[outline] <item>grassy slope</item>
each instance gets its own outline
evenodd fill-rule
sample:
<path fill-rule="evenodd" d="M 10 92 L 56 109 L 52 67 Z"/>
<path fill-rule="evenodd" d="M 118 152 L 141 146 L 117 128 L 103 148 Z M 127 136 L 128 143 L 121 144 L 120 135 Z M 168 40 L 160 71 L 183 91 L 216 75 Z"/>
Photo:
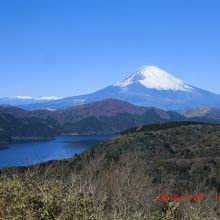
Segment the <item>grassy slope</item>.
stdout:
<path fill-rule="evenodd" d="M 60 161 L 54 161 L 44 164 L 27 168 L 16 168 L 3 171 L 1 175 L 0 188 L 0 218 L 6 216 L 10 219 L 17 217 L 21 219 L 215 219 L 219 219 L 219 203 L 211 199 L 202 204 L 184 203 L 167 205 L 158 202 L 159 193 L 177 193 L 181 194 L 194 193 L 200 193 L 213 194 L 220 193 L 220 181 L 219 177 L 220 165 L 220 126 L 191 123 L 183 123 L 173 123 L 164 125 L 146 126 L 124 132 L 117 137 L 99 144 L 85 153 L 68 160 Z"/>

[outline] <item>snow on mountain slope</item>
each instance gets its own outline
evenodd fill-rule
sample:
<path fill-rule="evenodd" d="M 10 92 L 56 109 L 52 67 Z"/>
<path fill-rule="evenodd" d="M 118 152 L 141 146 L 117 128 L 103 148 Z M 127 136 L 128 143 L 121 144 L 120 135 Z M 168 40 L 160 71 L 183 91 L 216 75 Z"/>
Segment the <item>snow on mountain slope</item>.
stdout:
<path fill-rule="evenodd" d="M 119 82 L 114 85 L 116 86 L 123 87 L 127 87 L 132 84 L 134 83 L 138 83 L 138 82 L 144 86 L 145 87 L 151 89 L 163 90 L 184 91 L 188 91 L 190 92 L 193 88 L 183 82 L 183 81 L 176 78 L 171 75 L 165 71 L 155 66 L 144 66 L 139 69 L 133 74 L 126 79 Z"/>
<path fill-rule="evenodd" d="M 43 96 L 45 97 L 36 98 L 36 100 L 48 100 L 46 101 L 53 100 L 57 100 L 61 99 L 55 96 Z"/>
<path fill-rule="evenodd" d="M 21 99 L 21 100 L 30 100 L 30 99 L 33 99 L 33 97 L 30 97 L 30 96 L 16 96 L 14 99 Z M 8 99 L 10 99 L 9 97 Z M 13 98 L 12 99 L 13 99 Z"/>
<path fill-rule="evenodd" d="M 17 96 L 14 98 L 7 98 L 10 99 L 15 99 L 28 100 L 32 100 L 30 99 L 35 100 L 48 100 L 46 101 L 51 100 L 56 100 L 60 99 L 60 98 L 53 96 L 45 96 L 38 98 L 34 98 L 30 96 Z"/>

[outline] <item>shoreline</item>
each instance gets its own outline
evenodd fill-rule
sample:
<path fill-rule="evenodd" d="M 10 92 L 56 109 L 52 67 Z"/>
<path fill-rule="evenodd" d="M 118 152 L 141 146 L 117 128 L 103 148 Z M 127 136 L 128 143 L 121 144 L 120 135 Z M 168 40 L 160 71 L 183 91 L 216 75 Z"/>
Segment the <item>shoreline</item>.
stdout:
<path fill-rule="evenodd" d="M 49 141 L 54 139 L 56 137 L 54 136 L 52 137 L 10 137 L 10 140 L 8 141 L 0 142 L 0 147 L 2 147 L 6 146 L 10 144 L 22 143 L 29 142 L 47 141 L 47 140 Z"/>
<path fill-rule="evenodd" d="M 81 133 L 83 134 L 77 133 L 63 133 L 48 137 L 41 137 L 43 136 L 37 137 L 24 137 L 16 136 L 10 137 L 10 140 L 6 141 L 0 141 L 0 147 L 9 145 L 10 144 L 22 143 L 29 142 L 47 141 L 49 141 L 53 140 L 58 136 L 82 136 L 99 135 L 116 135 L 120 133 L 118 132 L 107 132 L 105 133 Z"/>

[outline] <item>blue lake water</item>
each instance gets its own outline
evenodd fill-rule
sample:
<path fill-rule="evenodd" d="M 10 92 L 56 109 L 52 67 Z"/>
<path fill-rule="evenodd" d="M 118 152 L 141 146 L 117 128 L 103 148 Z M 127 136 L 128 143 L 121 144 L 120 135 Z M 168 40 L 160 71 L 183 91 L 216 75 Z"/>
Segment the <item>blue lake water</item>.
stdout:
<path fill-rule="evenodd" d="M 6 146 L 0 146 L 0 168 L 11 166 L 26 166 L 51 160 L 58 160 L 67 158 L 71 157 L 76 154 L 79 154 L 90 148 L 100 141 L 113 137 L 113 135 L 81 135 L 77 136 L 59 136 L 52 140 L 48 141 L 28 142 L 22 143 L 10 144 Z"/>

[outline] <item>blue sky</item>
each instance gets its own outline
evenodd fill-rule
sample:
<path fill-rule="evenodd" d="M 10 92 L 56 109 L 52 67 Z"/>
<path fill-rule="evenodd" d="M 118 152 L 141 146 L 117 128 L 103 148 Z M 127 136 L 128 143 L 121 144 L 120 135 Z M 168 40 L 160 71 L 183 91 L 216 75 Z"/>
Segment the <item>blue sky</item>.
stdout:
<path fill-rule="evenodd" d="M 37 97 L 46 96 L 55 96 L 62 97 L 88 93 L 95 91 L 124 78 L 142 65 L 154 65 L 163 68 L 172 74 L 195 86 L 203 88 L 220 94 L 220 5 L 219 0 L 96 0 L 0 0 L 0 97 L 11 97 L 21 95 Z"/>

